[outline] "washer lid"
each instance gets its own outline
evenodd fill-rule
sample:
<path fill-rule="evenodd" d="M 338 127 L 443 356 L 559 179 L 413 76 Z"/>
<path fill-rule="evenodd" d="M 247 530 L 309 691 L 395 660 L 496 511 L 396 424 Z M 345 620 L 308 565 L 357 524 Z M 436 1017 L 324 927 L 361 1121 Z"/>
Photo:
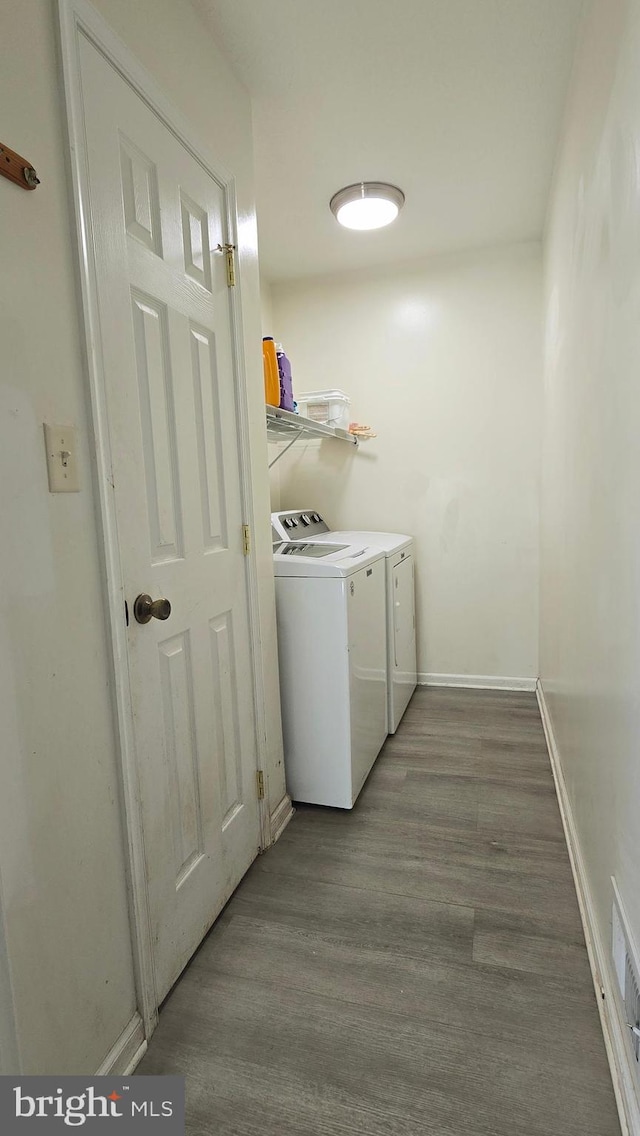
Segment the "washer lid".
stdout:
<path fill-rule="evenodd" d="M 343 544 L 332 542 L 296 542 L 286 541 L 274 545 L 274 574 L 278 577 L 288 576 L 318 578 L 340 578 L 348 576 L 383 558 L 384 554 L 381 549 L 373 549 L 362 544 L 356 545 Z"/>
<path fill-rule="evenodd" d="M 298 556 L 317 558 L 326 558 L 349 547 L 348 545 L 335 543 L 303 542 L 292 542 L 280 542 L 278 546 L 273 550 L 280 555 Z"/>

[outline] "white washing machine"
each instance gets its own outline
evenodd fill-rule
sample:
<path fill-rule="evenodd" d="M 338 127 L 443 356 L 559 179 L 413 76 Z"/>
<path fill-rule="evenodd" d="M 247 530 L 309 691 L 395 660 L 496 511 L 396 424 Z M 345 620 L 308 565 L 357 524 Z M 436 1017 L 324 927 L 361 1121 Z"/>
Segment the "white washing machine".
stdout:
<path fill-rule="evenodd" d="M 385 559 L 380 549 L 334 542 L 285 542 L 274 545 L 274 568 L 285 765 L 288 791 L 294 801 L 351 809 L 386 738 L 386 670 Z"/>
<path fill-rule="evenodd" d="M 389 733 L 395 733 L 416 686 L 417 676 L 413 539 L 407 535 L 379 532 L 331 530 L 326 522 L 316 510 L 294 510 L 273 513 L 271 517 L 274 540 L 297 540 L 363 542 L 384 552 L 386 567 L 387 621 L 387 728 Z"/>

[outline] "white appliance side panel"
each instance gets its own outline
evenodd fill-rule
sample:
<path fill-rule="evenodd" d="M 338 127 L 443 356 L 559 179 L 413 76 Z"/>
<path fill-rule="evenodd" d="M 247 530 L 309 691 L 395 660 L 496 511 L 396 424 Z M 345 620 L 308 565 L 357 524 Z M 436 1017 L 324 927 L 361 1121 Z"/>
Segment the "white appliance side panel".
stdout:
<path fill-rule="evenodd" d="M 402 718 L 417 682 L 414 569 L 413 557 L 407 556 L 395 564 L 390 573 L 390 593 L 388 597 L 389 687 L 389 732 L 394 734 Z"/>
<path fill-rule="evenodd" d="M 344 808 L 351 808 L 349 669 L 346 592 L 349 580 L 282 577 L 275 579 L 279 663 L 286 781 L 288 790 L 293 800 Z"/>
<path fill-rule="evenodd" d="M 352 788 L 354 801 L 385 740 L 387 732 L 386 681 L 387 649 L 386 642 L 385 559 L 381 559 L 348 579 L 347 598 L 349 633 L 349 677 L 351 696 L 352 767 Z"/>

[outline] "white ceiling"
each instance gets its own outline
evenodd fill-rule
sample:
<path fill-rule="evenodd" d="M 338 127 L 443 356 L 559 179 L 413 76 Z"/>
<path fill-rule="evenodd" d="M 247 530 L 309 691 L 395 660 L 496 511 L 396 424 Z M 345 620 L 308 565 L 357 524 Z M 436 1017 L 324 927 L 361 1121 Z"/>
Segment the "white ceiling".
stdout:
<path fill-rule="evenodd" d="M 541 235 L 555 152 L 584 0 L 193 0 L 208 21 L 214 37 L 253 97 L 257 204 L 262 272 L 273 281 L 361 268 L 472 247 L 537 238 Z M 403 188 L 407 202 L 398 220 L 387 229 L 366 233 L 341 230 L 328 209 L 329 199 L 338 188 L 362 180 L 386 180 Z"/>

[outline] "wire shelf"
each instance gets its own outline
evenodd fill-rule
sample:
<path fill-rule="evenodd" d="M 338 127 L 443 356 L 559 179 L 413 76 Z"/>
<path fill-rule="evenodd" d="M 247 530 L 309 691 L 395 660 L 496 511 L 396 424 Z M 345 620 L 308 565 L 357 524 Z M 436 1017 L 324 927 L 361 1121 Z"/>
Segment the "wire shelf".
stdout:
<path fill-rule="evenodd" d="M 266 410 L 267 432 L 268 441 L 276 443 L 288 442 L 287 446 L 270 463 L 270 469 L 295 441 L 305 438 L 330 438 L 346 442 L 357 447 L 358 442 L 356 437 L 345 430 L 320 423 L 289 411 L 267 405 Z"/>

